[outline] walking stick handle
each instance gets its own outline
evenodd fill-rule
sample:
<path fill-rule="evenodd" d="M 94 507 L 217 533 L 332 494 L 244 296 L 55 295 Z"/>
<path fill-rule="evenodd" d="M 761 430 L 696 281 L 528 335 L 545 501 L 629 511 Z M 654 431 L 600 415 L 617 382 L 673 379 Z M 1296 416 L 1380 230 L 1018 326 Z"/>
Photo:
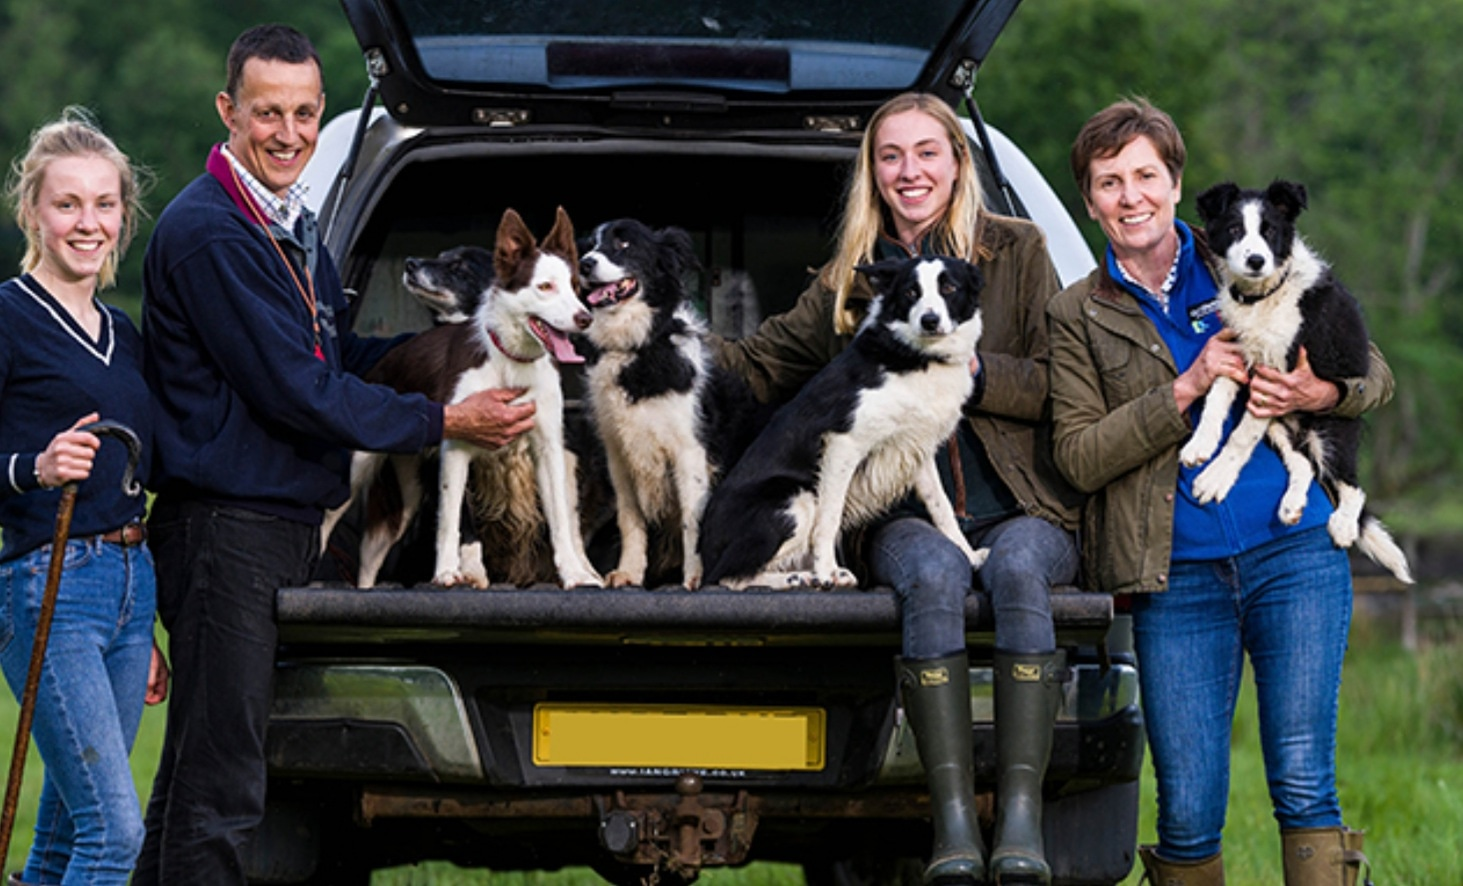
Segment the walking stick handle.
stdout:
<path fill-rule="evenodd" d="M 128 449 L 128 463 L 121 482 L 122 491 L 129 496 L 136 497 L 141 491 L 141 484 L 134 480 L 134 476 L 141 457 L 141 442 L 136 432 L 125 424 L 112 420 L 101 420 L 80 426 L 77 430 L 100 436 L 113 436 L 125 443 Z"/>

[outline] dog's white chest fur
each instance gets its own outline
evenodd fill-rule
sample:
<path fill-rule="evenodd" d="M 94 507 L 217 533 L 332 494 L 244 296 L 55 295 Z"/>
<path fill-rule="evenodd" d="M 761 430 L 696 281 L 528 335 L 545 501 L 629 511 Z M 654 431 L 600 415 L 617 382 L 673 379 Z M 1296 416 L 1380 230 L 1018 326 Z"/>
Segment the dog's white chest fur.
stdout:
<path fill-rule="evenodd" d="M 698 342 L 688 339 L 678 343 L 679 350 L 698 367 L 692 389 L 634 401 L 617 381 L 620 374 L 634 358 L 633 354 L 616 351 L 605 352 L 588 374 L 595 424 L 612 458 L 619 459 L 635 481 L 631 488 L 643 514 L 653 520 L 672 514 L 678 502 L 673 468 L 677 460 L 702 447 L 697 439 L 699 390 L 705 379 L 705 356 Z"/>
<path fill-rule="evenodd" d="M 891 375 L 885 385 L 862 393 L 849 434 L 855 450 L 867 454 L 851 484 L 842 522 L 848 526 L 867 522 L 909 492 L 912 479 L 933 451 L 958 422 L 961 408 L 971 393 L 973 382 L 966 366 L 938 363 L 916 373 Z"/>
<path fill-rule="evenodd" d="M 1234 297 L 1235 280 L 1227 274 L 1220 291 L 1220 312 L 1225 324 L 1239 333 L 1239 342 L 1249 365 L 1260 364 L 1279 367 L 1286 366 L 1288 352 L 1303 322 L 1301 300 L 1306 291 L 1316 282 L 1322 271 L 1321 263 L 1305 245 L 1297 240 L 1293 250 L 1286 277 L 1270 295 L 1250 303 L 1242 303 Z"/>

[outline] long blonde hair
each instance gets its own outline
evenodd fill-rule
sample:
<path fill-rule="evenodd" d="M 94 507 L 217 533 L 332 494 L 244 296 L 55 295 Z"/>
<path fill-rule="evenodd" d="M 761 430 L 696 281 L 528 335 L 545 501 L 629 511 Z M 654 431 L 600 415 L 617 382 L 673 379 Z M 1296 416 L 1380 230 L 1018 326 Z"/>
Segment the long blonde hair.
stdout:
<path fill-rule="evenodd" d="M 891 116 L 913 110 L 922 112 L 943 125 L 958 165 L 951 203 L 929 234 L 940 253 L 974 261 L 982 202 L 981 190 L 967 138 L 956 114 L 947 103 L 933 94 L 908 92 L 898 95 L 885 102 L 869 119 L 849 184 L 835 255 L 825 268 L 820 282 L 835 293 L 834 330 L 845 335 L 856 330 L 860 317 L 847 307 L 847 298 L 855 280 L 855 266 L 871 261 L 884 223 L 885 206 L 875 183 L 875 142 L 881 124 Z"/>
<path fill-rule="evenodd" d="M 53 161 L 73 157 L 95 156 L 112 163 L 118 171 L 121 190 L 122 219 L 116 247 L 104 261 L 98 275 L 99 288 L 109 287 L 115 280 L 117 266 L 136 232 L 138 217 L 142 214 L 141 197 L 144 175 L 100 128 L 88 110 L 78 106 L 66 107 L 57 119 L 38 128 L 32 133 L 27 151 L 12 163 L 6 187 L 6 194 L 13 207 L 15 221 L 26 237 L 26 249 L 20 265 L 23 274 L 35 270 L 42 262 L 43 242 L 32 214 L 37 207 L 45 173 Z"/>

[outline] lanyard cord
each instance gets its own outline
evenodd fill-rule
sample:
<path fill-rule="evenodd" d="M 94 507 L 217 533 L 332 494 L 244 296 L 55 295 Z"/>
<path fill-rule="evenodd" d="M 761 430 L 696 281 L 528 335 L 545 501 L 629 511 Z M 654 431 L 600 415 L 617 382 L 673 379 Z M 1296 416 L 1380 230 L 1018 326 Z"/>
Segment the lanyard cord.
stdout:
<path fill-rule="evenodd" d="M 252 215 L 264 230 L 279 256 L 284 263 L 296 287 L 310 314 L 312 326 L 315 356 L 320 359 L 324 360 L 317 309 L 317 302 L 313 278 L 309 268 L 305 268 L 306 279 L 309 283 L 308 290 L 302 283 L 293 265 L 289 260 L 265 218 L 244 185 L 234 164 L 230 162 L 229 167 L 235 183 Z"/>

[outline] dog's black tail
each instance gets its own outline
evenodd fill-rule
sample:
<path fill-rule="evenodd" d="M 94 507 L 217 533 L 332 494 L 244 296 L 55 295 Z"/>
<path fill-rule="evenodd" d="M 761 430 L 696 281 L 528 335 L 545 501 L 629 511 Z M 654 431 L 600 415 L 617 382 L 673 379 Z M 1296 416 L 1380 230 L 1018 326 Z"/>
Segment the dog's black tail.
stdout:
<path fill-rule="evenodd" d="M 1377 517 L 1364 511 L 1360 521 L 1360 530 L 1356 543 L 1357 548 L 1372 560 L 1392 573 L 1397 579 L 1405 584 L 1414 584 L 1406 556 L 1387 529 Z"/>

